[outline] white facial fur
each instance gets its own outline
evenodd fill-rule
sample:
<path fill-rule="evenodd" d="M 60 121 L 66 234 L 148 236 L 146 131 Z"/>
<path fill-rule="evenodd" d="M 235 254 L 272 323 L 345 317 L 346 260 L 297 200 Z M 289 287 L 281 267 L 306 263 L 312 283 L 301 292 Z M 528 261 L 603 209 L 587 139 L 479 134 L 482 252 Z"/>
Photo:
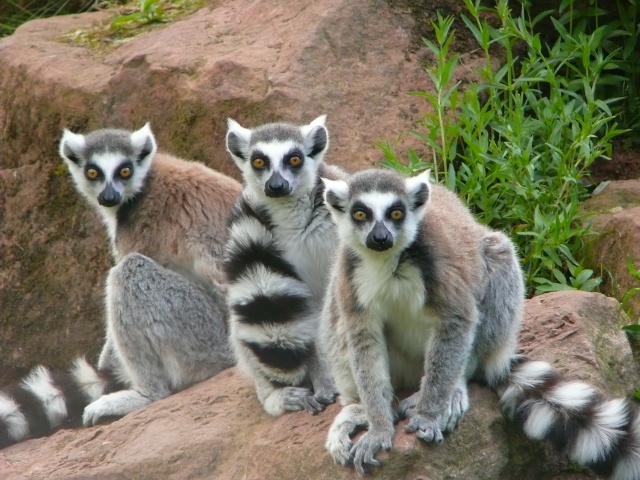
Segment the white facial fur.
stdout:
<path fill-rule="evenodd" d="M 265 196 L 265 186 L 270 177 L 277 172 L 290 186 L 291 194 L 283 198 L 296 198 L 307 195 L 314 188 L 317 169 L 320 163 L 305 155 L 304 164 L 294 171 L 284 163 L 285 155 L 295 149 L 302 150 L 301 145 L 292 141 L 284 142 L 259 142 L 252 148 L 252 152 L 261 151 L 269 160 L 269 167 L 261 171 L 256 170 L 251 166 L 251 162 L 246 162 L 242 171 L 246 185 L 251 187 L 254 193 L 260 196 Z"/>
<path fill-rule="evenodd" d="M 309 124 L 299 127 L 288 126 L 287 128 L 297 128 L 300 133 L 299 138 L 288 139 L 275 135 L 271 138 L 251 143 L 254 130 L 246 129 L 232 119 L 228 119 L 227 148 L 236 164 L 242 172 L 246 188 L 254 195 L 262 199 L 270 196 L 270 201 L 282 199 L 294 200 L 308 195 L 314 187 L 318 168 L 328 147 L 328 134 L 324 125 L 326 115 L 317 118 Z M 269 180 L 273 178 L 274 174 L 278 174 L 287 184 L 289 193 L 280 197 L 271 196 L 267 194 L 267 187 Z M 323 148 L 312 156 L 309 154 L 315 150 L 316 134 L 319 129 L 323 129 L 326 139 L 326 143 Z M 303 164 L 297 168 L 292 167 L 286 163 L 292 152 L 297 152 L 299 157 L 303 160 Z M 253 167 L 252 160 L 258 154 L 268 162 L 265 168 L 259 169 Z"/>
<path fill-rule="evenodd" d="M 59 150 L 60 155 L 68 167 L 79 192 L 86 197 L 88 201 L 102 213 L 104 222 L 107 226 L 111 240 L 115 239 L 116 220 L 115 216 L 118 209 L 141 190 L 157 148 L 155 139 L 148 123 L 140 129 L 130 133 L 122 131 L 110 131 L 110 136 L 124 135 L 121 141 L 128 142 L 133 152 L 141 152 L 150 141 L 152 148 L 149 154 L 140 159 L 134 158 L 117 149 L 104 149 L 98 153 L 90 153 L 94 143 L 99 144 L 100 138 L 89 139 L 81 134 L 77 134 L 65 129 L 60 143 Z M 120 200 L 117 205 L 109 206 L 101 205 L 98 198 L 108 185 L 119 196 Z M 124 164 L 130 164 L 133 174 L 127 179 L 120 178 L 118 174 Z M 88 165 L 99 171 L 101 175 L 94 180 L 89 179 L 85 173 Z"/>
<path fill-rule="evenodd" d="M 425 184 L 429 188 L 429 171 L 405 180 L 405 193 L 375 190 L 353 193 L 349 191 L 349 184 L 344 181 L 334 181 L 322 178 L 326 188 L 324 195 L 325 201 L 337 226 L 341 240 L 362 254 L 378 256 L 392 254 L 403 250 L 413 241 L 417 233 L 419 224 L 424 214 L 428 202 L 416 208 L 413 207 L 415 196 Z M 387 250 L 380 252 L 367 248 L 367 238 L 377 222 L 381 222 L 391 234 L 393 238 L 393 246 Z M 371 211 L 366 221 L 357 223 L 352 217 L 352 211 L 354 204 L 363 204 Z M 400 222 L 395 222 L 390 219 L 387 214 L 390 208 L 399 202 L 404 206 L 404 219 Z M 340 208 L 335 208 L 327 199 L 328 195 L 338 200 Z"/>

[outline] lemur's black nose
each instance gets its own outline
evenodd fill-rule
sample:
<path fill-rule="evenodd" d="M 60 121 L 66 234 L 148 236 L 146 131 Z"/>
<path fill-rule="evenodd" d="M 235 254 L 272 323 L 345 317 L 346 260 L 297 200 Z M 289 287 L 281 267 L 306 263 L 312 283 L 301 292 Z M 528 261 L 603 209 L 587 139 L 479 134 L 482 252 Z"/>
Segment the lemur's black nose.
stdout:
<path fill-rule="evenodd" d="M 393 236 L 391 233 L 381 221 L 377 221 L 367 237 L 366 242 L 367 248 L 377 251 L 385 251 L 393 246 Z"/>
<path fill-rule="evenodd" d="M 269 197 L 274 198 L 286 196 L 291 192 L 290 186 L 288 181 L 281 176 L 278 172 L 274 172 L 270 178 L 267 181 L 265 185 L 265 194 Z"/>
<path fill-rule="evenodd" d="M 378 234 L 374 233 L 373 236 L 373 240 L 377 243 L 383 243 L 388 241 L 389 237 L 387 234 L 383 233 Z"/>
<path fill-rule="evenodd" d="M 98 196 L 98 201 L 100 205 L 107 207 L 111 207 L 116 206 L 120 203 L 122 199 L 122 195 L 114 189 L 111 183 L 107 183 L 104 189 Z"/>

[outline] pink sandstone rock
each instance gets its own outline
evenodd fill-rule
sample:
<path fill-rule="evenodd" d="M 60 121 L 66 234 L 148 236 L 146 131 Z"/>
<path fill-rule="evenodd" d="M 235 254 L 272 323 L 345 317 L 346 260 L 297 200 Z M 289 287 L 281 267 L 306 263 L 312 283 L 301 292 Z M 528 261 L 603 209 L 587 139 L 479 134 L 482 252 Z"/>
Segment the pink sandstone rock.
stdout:
<path fill-rule="evenodd" d="M 284 2 L 275 0 L 217 0 L 185 18 L 153 29 L 104 54 L 62 40 L 64 36 L 115 17 L 115 11 L 57 17 L 29 22 L 0 42 L 0 367 L 0 385 L 18 377 L 39 361 L 64 369 L 75 354 L 97 355 L 102 339 L 102 286 L 110 260 L 102 224 L 75 192 L 56 152 L 62 127 L 83 131 L 109 126 L 136 129 L 149 120 L 163 150 L 203 162 L 235 177 L 239 173 L 223 147 L 227 116 L 249 126 L 276 120 L 306 122 L 326 112 L 331 139 L 328 161 L 353 168 L 375 165 L 384 158 L 373 142 L 393 139 L 415 126 L 426 104 L 406 91 L 429 88 L 428 77 L 423 71 L 423 52 L 416 47 L 413 17 L 381 0 L 341 0 Z M 473 74 L 474 59 L 466 54 L 460 71 L 463 78 Z"/>
<path fill-rule="evenodd" d="M 275 419 L 268 416 L 261 409 L 249 380 L 232 368 L 211 379 L 107 425 L 59 432 L 48 438 L 30 440 L 0 451 L 0 478 L 39 480 L 184 478 L 231 479 L 358 479 L 353 469 L 334 465 L 323 447 L 327 431 L 339 409 L 336 404 L 314 417 L 304 412 L 291 413 Z M 552 452 L 548 445 L 529 441 L 501 416 L 497 403 L 497 396 L 485 386 L 471 384 L 471 409 L 456 430 L 447 436 L 442 445 L 427 445 L 402 431 L 403 421 L 397 427 L 393 451 L 383 455 L 384 465 L 373 478 L 423 480 L 454 479 L 494 480 L 499 479 L 539 480 L 572 480 L 597 478 L 589 473 L 575 471 L 564 458 Z M 640 378 L 634 369 L 629 348 L 618 326 L 623 319 L 616 301 L 599 294 L 579 292 L 562 292 L 542 295 L 527 302 L 527 314 L 521 340 L 523 353 L 550 362 L 574 378 L 580 378 L 613 392 L 627 393 L 640 383 Z"/>
<path fill-rule="evenodd" d="M 600 234 L 589 242 L 587 256 L 590 267 L 604 276 L 603 292 L 615 297 L 620 301 L 629 290 L 640 286 L 640 281 L 632 277 L 628 269 L 627 263 L 630 258 L 637 269 L 640 269 L 640 179 L 610 182 L 605 189 L 585 202 L 582 207 L 584 212 L 590 212 L 594 214 L 584 220 L 592 223 L 594 230 Z M 625 308 L 631 308 L 633 322 L 640 320 L 640 294 L 631 297 Z"/>

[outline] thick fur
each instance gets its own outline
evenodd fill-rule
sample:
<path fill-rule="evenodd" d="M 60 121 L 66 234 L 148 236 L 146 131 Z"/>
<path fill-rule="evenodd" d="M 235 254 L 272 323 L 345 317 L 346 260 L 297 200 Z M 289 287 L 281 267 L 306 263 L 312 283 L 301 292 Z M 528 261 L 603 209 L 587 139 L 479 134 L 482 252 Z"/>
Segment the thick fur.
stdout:
<path fill-rule="evenodd" d="M 392 448 L 394 415 L 410 418 L 405 430 L 428 442 L 443 442 L 443 432 L 454 430 L 468 408 L 467 380 L 473 378 L 487 382 L 500 393 L 503 407 L 531 439 L 548 439 L 567 452 L 571 460 L 616 480 L 640 479 L 640 416 L 626 400 L 606 400 L 590 386 L 562 378 L 550 365 L 515 356 L 516 342 L 522 316 L 524 297 L 523 279 L 514 247 L 506 236 L 480 225 L 456 196 L 440 186 L 429 184 L 428 173 L 408 179 L 390 171 L 374 170 L 357 173 L 346 181 L 325 180 L 325 199 L 337 225 L 341 243 L 324 308 L 320 332 L 320 348 L 330 365 L 344 409 L 332 424 L 326 445 L 335 461 L 344 464 L 352 461 L 361 475 L 380 463 L 374 457 L 379 450 Z M 418 392 L 401 402 L 396 413 L 391 406 L 396 388 L 419 388 Z M 354 445 L 349 436 L 362 426 L 369 429 Z"/>
<path fill-rule="evenodd" d="M 245 188 L 229 219 L 230 232 L 226 252 L 225 267 L 229 284 L 230 337 L 238 363 L 254 379 L 258 397 L 267 413 L 276 417 L 289 410 L 306 410 L 315 414 L 334 401 L 335 391 L 323 360 L 317 354 L 315 345 L 321 308 L 337 239 L 329 213 L 323 203 L 321 175 L 336 179 L 345 175 L 339 169 L 322 164 L 328 144 L 328 133 L 324 125 L 324 117 L 320 117 L 307 125 L 297 126 L 284 123 L 266 124 L 250 131 L 230 119 L 227 137 L 227 149 L 243 174 Z M 254 165 L 257 158 L 260 162 L 259 167 Z"/>
<path fill-rule="evenodd" d="M 72 427 L 78 424 L 85 406 L 117 388 L 119 384 L 106 372 L 99 372 L 82 358 L 77 358 L 69 372 L 54 372 L 43 366 L 38 366 L 18 384 L 0 394 L 0 449 L 27 438 L 43 436 L 60 427 Z"/>
<path fill-rule="evenodd" d="M 106 315 L 106 339 L 96 369 L 80 358 L 68 374 L 55 373 L 39 366 L 13 390 L 0 395 L 0 446 L 45 434 L 62 425 L 74 425 L 81 414 L 84 425 L 92 425 L 104 417 L 124 415 L 215 374 L 235 363 L 228 341 L 228 313 L 221 262 L 226 236 L 226 218 L 241 189 L 239 183 L 200 164 L 156 152 L 156 143 L 149 126 L 136 131 L 105 129 L 82 135 L 65 130 L 59 151 L 78 190 L 101 216 L 107 229 L 115 262 L 107 277 L 105 293 Z"/>

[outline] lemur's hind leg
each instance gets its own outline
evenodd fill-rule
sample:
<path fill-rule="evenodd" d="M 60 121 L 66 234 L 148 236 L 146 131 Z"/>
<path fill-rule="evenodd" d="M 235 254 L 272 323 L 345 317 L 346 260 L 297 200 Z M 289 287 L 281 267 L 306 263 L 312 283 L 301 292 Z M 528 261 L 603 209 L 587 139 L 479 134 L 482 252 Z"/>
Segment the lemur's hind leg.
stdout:
<path fill-rule="evenodd" d="M 214 375 L 233 364 L 233 357 L 227 339 L 226 317 L 227 313 L 224 301 L 216 297 L 219 293 L 202 285 L 194 284 L 181 275 L 159 265 L 148 257 L 136 253 L 128 255 L 112 268 L 107 279 L 106 296 L 107 318 L 107 337 L 100 361 L 100 367 L 115 367 L 117 375 L 129 385 L 130 389 L 104 395 L 85 408 L 83 422 L 90 426 L 106 416 L 121 416 L 143 407 L 176 391 Z"/>
<path fill-rule="evenodd" d="M 314 399 L 322 405 L 328 405 L 334 403 L 337 396 L 337 391 L 328 366 L 320 354 L 316 346 L 309 360 L 309 376 L 313 387 Z"/>
<path fill-rule="evenodd" d="M 482 247 L 487 273 L 487 282 L 484 294 L 479 307 L 480 317 L 480 324 L 477 330 L 472 356 L 479 369 L 474 376 L 487 382 L 495 388 L 507 379 L 516 352 L 518 335 L 524 308 L 524 287 L 520 265 L 513 244 L 505 234 L 498 232 L 491 232 L 484 237 Z"/>

